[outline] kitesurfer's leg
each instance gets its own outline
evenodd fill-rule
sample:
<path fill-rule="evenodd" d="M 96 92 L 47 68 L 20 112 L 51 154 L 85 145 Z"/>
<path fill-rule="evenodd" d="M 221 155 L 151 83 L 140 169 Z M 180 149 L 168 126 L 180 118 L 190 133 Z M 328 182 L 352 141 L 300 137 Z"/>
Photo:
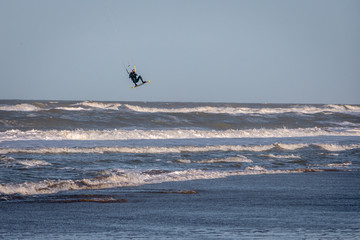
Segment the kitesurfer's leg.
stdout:
<path fill-rule="evenodd" d="M 134 76 L 134 78 L 132 78 L 132 80 L 135 85 L 136 86 L 137 86 L 138 78 L 137 80 Z"/>
<path fill-rule="evenodd" d="M 141 75 L 139 75 L 137 81 L 140 80 L 143 82 L 141 83 L 145 83 L 142 78 Z"/>

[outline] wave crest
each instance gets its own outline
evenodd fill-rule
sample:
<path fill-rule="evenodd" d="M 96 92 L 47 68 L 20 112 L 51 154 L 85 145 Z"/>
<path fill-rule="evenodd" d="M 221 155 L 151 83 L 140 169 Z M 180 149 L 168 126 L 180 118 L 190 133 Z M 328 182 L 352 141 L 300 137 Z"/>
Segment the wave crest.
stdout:
<path fill-rule="evenodd" d="M 121 105 L 120 103 L 111 103 L 97 102 L 86 101 L 79 103 L 73 105 L 75 106 L 83 106 L 89 108 L 97 109 L 110 110 L 118 110 Z"/>
<path fill-rule="evenodd" d="M 198 113 L 221 114 L 230 114 L 234 115 L 245 114 L 261 114 L 259 115 L 268 114 L 278 114 L 291 113 L 306 114 L 329 113 L 337 113 L 360 114 L 360 106 L 346 105 L 332 105 L 316 106 L 300 105 L 288 107 L 261 107 L 257 108 L 253 107 L 216 107 L 212 106 L 190 107 L 167 108 L 147 107 L 140 106 L 136 105 L 124 104 L 124 107 L 132 111 L 138 112 L 149 113 Z"/>
<path fill-rule="evenodd" d="M 192 169 L 177 171 L 161 171 L 155 170 L 155 174 L 153 171 L 141 172 L 137 171 L 111 170 L 103 171 L 100 177 L 75 180 L 45 180 L 38 182 L 28 182 L 16 184 L 12 183 L 6 184 L 0 184 L 0 194 L 11 195 L 15 194 L 26 195 L 53 194 L 63 191 L 84 190 L 91 190 L 113 188 L 119 187 L 138 186 L 148 184 L 153 184 L 165 182 L 184 181 L 207 179 L 225 178 L 230 176 L 247 175 L 273 174 L 296 173 L 310 171 L 306 169 L 286 170 L 267 170 L 264 168 L 257 166 L 252 166 L 243 171 L 211 171 Z"/>
<path fill-rule="evenodd" d="M 176 139 L 219 138 L 274 138 L 297 137 L 333 136 L 360 136 L 360 130 L 356 129 L 342 129 L 340 132 L 339 128 L 333 129 L 331 128 L 323 129 L 315 127 L 316 128 L 306 128 L 288 129 L 284 128 L 276 129 L 266 129 L 230 130 L 219 131 L 215 130 L 185 130 L 181 129 L 165 130 L 122 130 L 118 129 L 110 130 L 84 130 L 80 129 L 76 130 L 31 130 L 27 131 L 13 130 L 9 130 L 4 132 L 0 132 L 0 141 L 37 140 L 122 140 L 145 139 Z"/>
<path fill-rule="evenodd" d="M 47 111 L 55 109 L 55 110 L 74 111 L 79 111 L 102 110 L 117 110 L 123 105 L 119 103 L 94 102 L 90 101 L 85 101 L 80 103 L 68 104 L 60 104 L 57 102 L 46 102 L 24 103 L 12 105 L 8 104 L 4 104 L 0 105 L 0 111 L 11 111 L 28 112 Z"/>
<path fill-rule="evenodd" d="M 24 112 L 39 111 L 43 109 L 39 107 L 32 104 L 28 104 L 24 103 L 23 104 L 9 105 L 4 105 L 0 106 L 0 111 L 24 111 Z"/>
<path fill-rule="evenodd" d="M 80 148 L 78 147 L 74 148 L 60 147 L 24 149 L 25 148 L 0 148 L 0 154 L 13 154 L 17 153 L 30 154 L 76 154 L 80 153 L 85 154 L 94 154 L 117 153 L 154 154 L 158 154 L 196 152 L 212 152 L 218 151 L 225 152 L 229 151 L 240 152 L 264 152 L 275 149 L 290 151 L 292 151 L 312 146 L 319 147 L 326 151 L 332 152 L 337 151 L 346 151 L 360 148 L 360 144 L 341 145 L 331 144 L 322 144 L 318 143 L 308 144 L 284 144 L 274 143 L 276 144 L 260 145 L 224 145 L 202 146 L 185 146 L 163 147 L 154 147 L 150 146 L 138 147 L 98 147 Z M 272 158 L 301 158 L 297 155 L 280 155 L 268 154 L 262 156 Z M 237 156 L 237 157 L 226 159 L 218 159 L 218 161 L 228 161 L 234 160 L 239 161 L 243 161 L 250 160 L 243 156 Z M 12 158 L 7 158 L 4 156 L 0 156 L 2 161 L 10 161 L 15 160 Z M 209 161 L 217 161 L 213 159 Z"/>

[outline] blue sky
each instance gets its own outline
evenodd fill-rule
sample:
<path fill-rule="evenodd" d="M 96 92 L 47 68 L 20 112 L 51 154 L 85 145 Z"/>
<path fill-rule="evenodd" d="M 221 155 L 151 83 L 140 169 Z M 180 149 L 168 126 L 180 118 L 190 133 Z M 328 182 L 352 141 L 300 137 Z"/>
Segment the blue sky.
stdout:
<path fill-rule="evenodd" d="M 274 0 L 270 1 L 264 0 L 134 0 L 130 1 L 90 0 L 0 0 L 0 99 L 73 100 L 146 101 L 236 102 L 241 103 L 341 103 L 360 104 L 360 0 Z M 152 83 L 135 89 L 130 89 L 132 85 L 124 68 L 124 64 L 135 64 L 139 74 Z"/>

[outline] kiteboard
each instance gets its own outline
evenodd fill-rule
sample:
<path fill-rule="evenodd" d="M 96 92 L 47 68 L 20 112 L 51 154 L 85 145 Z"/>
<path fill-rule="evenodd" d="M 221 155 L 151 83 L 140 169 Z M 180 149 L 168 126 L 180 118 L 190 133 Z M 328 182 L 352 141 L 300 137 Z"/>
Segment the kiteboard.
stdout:
<path fill-rule="evenodd" d="M 146 82 L 139 84 L 135 86 L 131 87 L 131 89 L 134 89 L 135 88 L 143 85 L 150 82 L 151 81 L 146 81 Z"/>

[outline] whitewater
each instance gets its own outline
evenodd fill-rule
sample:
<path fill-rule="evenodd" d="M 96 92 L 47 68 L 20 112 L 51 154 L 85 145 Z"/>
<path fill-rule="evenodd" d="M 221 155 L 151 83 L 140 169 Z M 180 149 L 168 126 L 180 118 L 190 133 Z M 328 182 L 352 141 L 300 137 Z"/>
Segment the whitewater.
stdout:
<path fill-rule="evenodd" d="M 0 100 L 0 200 L 11 201 L 20 196 L 52 195 L 83 190 L 89 191 L 137 186 L 167 182 L 214 179 L 245 175 L 292 174 L 333 171 L 347 172 L 360 170 L 360 105 L 314 104 L 248 104 L 226 103 L 191 103 L 68 101 L 38 101 Z"/>

